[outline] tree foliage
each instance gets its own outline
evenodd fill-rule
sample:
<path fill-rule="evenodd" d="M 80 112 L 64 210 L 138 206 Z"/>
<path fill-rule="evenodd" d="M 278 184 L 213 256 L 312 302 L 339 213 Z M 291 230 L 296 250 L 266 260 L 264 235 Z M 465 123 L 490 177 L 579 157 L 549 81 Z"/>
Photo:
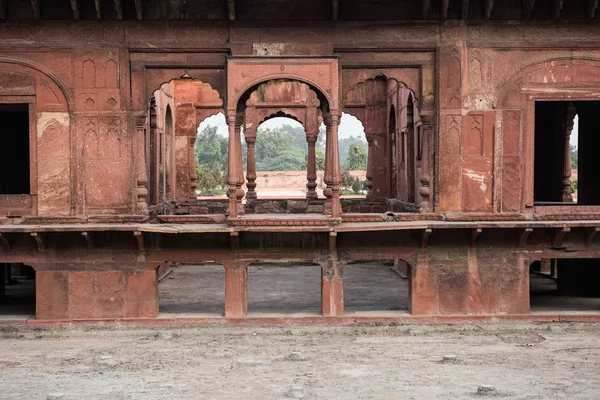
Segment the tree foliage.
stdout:
<path fill-rule="evenodd" d="M 364 150 L 366 160 L 366 154 L 368 147 L 367 141 L 359 137 L 354 136 L 350 136 L 350 137 L 339 140 L 339 154 L 341 162 L 341 169 L 352 169 L 348 164 L 348 160 L 350 148 L 351 145 L 355 145 Z M 366 169 L 366 162 L 365 167 L 360 169 Z"/>
<path fill-rule="evenodd" d="M 347 158 L 346 165 L 349 170 L 367 170 L 367 153 L 365 149 L 354 143 L 349 146 Z"/>
<path fill-rule="evenodd" d="M 570 154 L 571 168 L 573 169 L 578 168 L 578 151 L 576 146 L 570 145 Z"/>

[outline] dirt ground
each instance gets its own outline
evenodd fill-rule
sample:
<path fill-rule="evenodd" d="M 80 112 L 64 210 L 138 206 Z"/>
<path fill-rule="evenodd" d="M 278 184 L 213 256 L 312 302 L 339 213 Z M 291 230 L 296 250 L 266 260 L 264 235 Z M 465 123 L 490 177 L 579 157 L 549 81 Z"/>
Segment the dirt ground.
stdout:
<path fill-rule="evenodd" d="M 63 399 L 313 399 L 468 399 L 477 398 L 544 399 L 600 399 L 598 376 L 600 369 L 600 324 L 485 324 L 313 327 L 227 327 L 223 326 L 134 328 L 130 327 L 49 329 L 5 328 L 0 332 L 0 399 L 45 399 L 51 394 L 63 394 Z M 475 394 L 479 385 L 493 385 L 497 391 L 496 395 L 482 396 Z M 456 355 L 456 362 L 442 363 L 442 356 Z"/>

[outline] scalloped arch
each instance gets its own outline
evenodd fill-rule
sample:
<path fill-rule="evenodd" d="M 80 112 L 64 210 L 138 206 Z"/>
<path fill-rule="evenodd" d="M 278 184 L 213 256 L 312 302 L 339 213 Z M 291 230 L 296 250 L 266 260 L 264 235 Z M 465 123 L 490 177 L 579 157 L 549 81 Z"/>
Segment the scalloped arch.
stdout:
<path fill-rule="evenodd" d="M 410 90 L 413 94 L 413 95 L 416 100 L 416 96 L 414 96 L 414 91 L 408 87 L 405 83 L 393 77 L 390 77 L 380 71 L 376 73 L 374 72 L 371 76 L 366 79 L 360 81 L 351 85 L 345 93 L 343 98 L 345 102 L 351 92 L 353 92 L 363 86 L 368 82 L 378 80 L 383 80 L 387 81 L 392 80 L 396 81 L 400 86 Z"/>
<path fill-rule="evenodd" d="M 245 96 L 249 97 L 254 90 L 263 83 L 267 83 L 269 81 L 282 79 L 301 82 L 306 84 L 317 93 L 317 97 L 322 96 L 327 102 L 326 107 L 331 108 L 331 103 L 336 104 L 332 100 L 327 90 L 322 87 L 319 83 L 302 75 L 286 73 L 280 73 L 262 76 L 246 84 L 237 94 L 233 104 L 236 110 L 239 106 L 240 100 L 244 99 Z M 321 104 L 322 107 L 326 105 Z"/>

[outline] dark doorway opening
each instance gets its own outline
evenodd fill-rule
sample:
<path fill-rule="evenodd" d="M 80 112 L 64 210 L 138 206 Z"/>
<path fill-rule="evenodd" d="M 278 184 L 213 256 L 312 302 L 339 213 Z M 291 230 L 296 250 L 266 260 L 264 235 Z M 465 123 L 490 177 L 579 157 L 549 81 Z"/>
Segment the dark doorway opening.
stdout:
<path fill-rule="evenodd" d="M 28 104 L 0 104 L 0 194 L 8 195 L 23 194 L 30 194 L 30 162 L 29 113 Z"/>
<path fill-rule="evenodd" d="M 409 299 L 409 285 L 410 269 L 407 263 L 402 260 L 392 260 L 384 262 L 366 261 L 354 261 L 346 265 L 343 272 L 344 290 L 344 308 L 346 313 L 358 313 L 375 312 L 380 316 L 382 311 L 408 313 L 410 308 Z"/>
<path fill-rule="evenodd" d="M 31 318 L 35 316 L 36 300 L 35 270 L 31 267 L 20 263 L 0 263 L 0 303 L 0 320 L 18 320 Z"/>
<path fill-rule="evenodd" d="M 535 103 L 534 202 L 538 205 L 600 205 L 600 199 L 600 158 L 594 153 L 600 144 L 600 120 L 596 117 L 600 112 L 600 101 L 541 101 Z"/>
<path fill-rule="evenodd" d="M 530 267 L 530 300 L 531 312 L 600 312 L 600 270 L 600 259 L 544 259 L 534 262 Z"/>

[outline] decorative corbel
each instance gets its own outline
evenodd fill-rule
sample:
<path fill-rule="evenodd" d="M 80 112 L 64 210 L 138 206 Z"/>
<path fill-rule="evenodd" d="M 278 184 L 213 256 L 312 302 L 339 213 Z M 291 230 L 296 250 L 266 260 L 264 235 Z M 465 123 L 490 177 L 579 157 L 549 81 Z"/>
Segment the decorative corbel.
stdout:
<path fill-rule="evenodd" d="M 33 239 L 34 239 L 36 243 L 38 248 L 38 252 L 43 253 L 44 253 L 45 250 L 44 245 L 42 239 L 36 232 L 30 234 Z"/>
<path fill-rule="evenodd" d="M 564 227 L 559 230 L 558 231 L 555 235 L 552 242 L 552 247 L 555 248 L 559 248 L 563 247 L 563 242 L 564 238 L 571 230 L 572 229 L 568 227 Z"/>
<path fill-rule="evenodd" d="M 596 236 L 600 231 L 600 227 L 596 227 L 591 229 L 590 228 L 586 242 L 586 247 L 589 249 L 591 247 Z"/>
<path fill-rule="evenodd" d="M 473 228 L 471 231 L 471 247 L 475 247 L 477 241 L 482 233 L 482 229 L 480 228 Z"/>
<path fill-rule="evenodd" d="M 484 18 L 487 20 L 491 19 L 492 12 L 494 7 L 494 0 L 486 0 L 485 7 L 485 14 Z"/>
<path fill-rule="evenodd" d="M 93 243 L 91 235 L 88 234 L 88 232 L 81 232 L 82 235 L 86 242 L 87 248 L 89 252 L 93 251 Z"/>
<path fill-rule="evenodd" d="M 421 248 L 424 249 L 428 247 L 430 238 L 432 231 L 431 227 L 426 229 L 424 229 L 421 233 Z"/>
<path fill-rule="evenodd" d="M 137 244 L 138 252 L 142 253 L 145 252 L 145 248 L 143 235 L 142 232 L 138 231 L 134 231 L 133 234 Z"/>
<path fill-rule="evenodd" d="M 527 242 L 530 235 L 533 230 L 533 228 L 526 228 L 521 231 L 521 233 L 518 242 L 518 247 L 521 248 L 526 248 L 527 246 Z"/>
<path fill-rule="evenodd" d="M 123 13 L 121 0 L 114 0 L 115 8 L 116 15 L 118 20 L 122 20 L 123 18 Z"/>

